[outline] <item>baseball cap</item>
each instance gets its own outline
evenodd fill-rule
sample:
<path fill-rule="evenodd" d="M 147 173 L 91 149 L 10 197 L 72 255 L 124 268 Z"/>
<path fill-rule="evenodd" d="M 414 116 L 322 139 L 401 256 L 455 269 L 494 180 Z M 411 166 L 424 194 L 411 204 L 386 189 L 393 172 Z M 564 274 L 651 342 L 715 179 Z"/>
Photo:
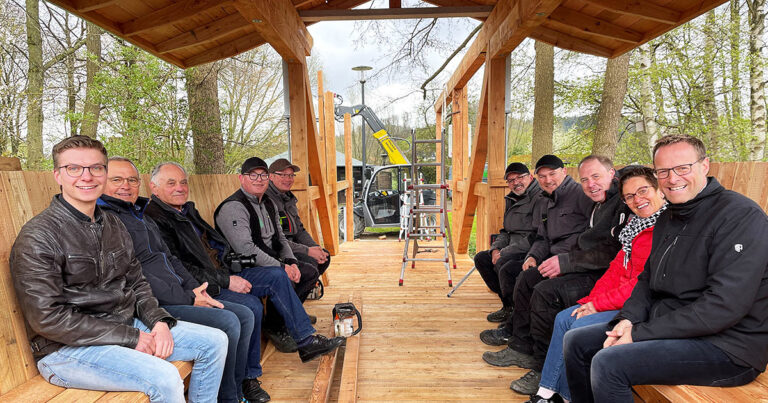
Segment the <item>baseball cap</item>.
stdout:
<path fill-rule="evenodd" d="M 278 172 L 288 168 L 292 168 L 294 172 L 299 172 L 300 168 L 292 163 L 288 160 L 284 158 L 281 158 L 274 161 L 269 167 L 268 171 L 271 173 Z"/>

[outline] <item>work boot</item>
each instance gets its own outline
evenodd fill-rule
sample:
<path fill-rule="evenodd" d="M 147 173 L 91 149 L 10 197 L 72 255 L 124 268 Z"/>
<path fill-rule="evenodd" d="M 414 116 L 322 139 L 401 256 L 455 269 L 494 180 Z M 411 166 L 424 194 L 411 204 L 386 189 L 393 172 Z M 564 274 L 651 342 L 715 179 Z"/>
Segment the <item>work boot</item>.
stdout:
<path fill-rule="evenodd" d="M 480 340 L 484 343 L 491 346 L 498 346 L 507 345 L 512 335 L 510 331 L 505 327 L 501 327 L 496 329 L 491 329 L 485 330 L 480 333 Z"/>
<path fill-rule="evenodd" d="M 511 382 L 510 389 L 518 393 L 526 395 L 534 395 L 538 390 L 541 379 L 541 372 L 533 370 L 531 370 L 519 379 Z"/>
<path fill-rule="evenodd" d="M 518 352 L 510 347 L 506 347 L 505 349 L 495 352 L 487 351 L 483 353 L 483 360 L 492 365 L 496 366 L 505 367 L 514 365 L 521 368 L 530 369 L 534 367 L 536 360 L 530 355 Z M 527 394 L 532 394 L 536 392 L 536 389 L 532 393 Z"/>
<path fill-rule="evenodd" d="M 531 395 L 529 400 L 524 403 L 564 403 L 564 401 L 560 395 L 556 393 L 550 398 L 544 398 L 538 395 Z"/>
<path fill-rule="evenodd" d="M 490 322 L 497 323 L 502 322 L 506 322 L 508 318 L 512 315 L 513 307 L 503 307 L 498 310 L 487 315 L 487 320 Z"/>
<path fill-rule="evenodd" d="M 264 328 L 263 331 L 267 336 L 269 340 L 273 343 L 278 351 L 284 353 L 293 353 L 297 351 L 298 347 L 296 343 L 290 335 L 285 327 L 278 329 L 274 329 Z"/>
<path fill-rule="evenodd" d="M 267 402 L 271 400 L 271 398 L 267 392 L 261 387 L 261 383 L 258 379 L 255 378 L 251 379 L 246 379 L 243 381 L 242 388 L 243 394 L 245 399 L 250 402 L 256 402 L 263 403 Z"/>
<path fill-rule="evenodd" d="M 308 342 L 302 344 L 302 346 L 298 348 L 299 355 L 303 364 L 305 363 L 334 350 L 344 343 L 346 339 L 343 337 L 336 337 L 329 339 L 321 335 L 313 335 Z"/>

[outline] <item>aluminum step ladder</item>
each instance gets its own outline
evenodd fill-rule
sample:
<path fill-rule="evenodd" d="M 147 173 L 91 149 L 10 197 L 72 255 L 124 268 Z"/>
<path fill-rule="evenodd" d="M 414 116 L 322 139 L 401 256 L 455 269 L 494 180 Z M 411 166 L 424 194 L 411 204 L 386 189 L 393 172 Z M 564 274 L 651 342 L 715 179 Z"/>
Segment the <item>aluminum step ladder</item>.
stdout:
<path fill-rule="evenodd" d="M 417 144 L 434 144 L 442 149 L 441 156 L 444 156 L 446 152 L 443 133 L 442 139 L 416 139 L 415 130 L 412 130 L 411 154 L 411 168 L 410 183 L 405 187 L 408 193 L 407 216 L 407 227 L 405 231 L 405 239 L 399 285 L 403 285 L 406 266 L 411 262 L 411 269 L 415 268 L 417 262 L 442 262 L 446 270 L 448 279 L 448 286 L 452 288 L 451 267 L 456 270 L 456 262 L 447 213 L 447 192 L 449 187 L 445 179 L 445 167 L 444 158 L 430 162 L 418 162 Z M 423 183 L 421 167 L 440 167 L 440 174 L 436 176 L 436 183 Z M 440 204 L 426 204 L 424 195 L 425 191 L 433 191 L 440 199 Z M 442 238 L 442 245 L 419 245 L 421 241 Z M 443 250 L 442 257 L 418 257 L 423 253 L 432 253 Z"/>

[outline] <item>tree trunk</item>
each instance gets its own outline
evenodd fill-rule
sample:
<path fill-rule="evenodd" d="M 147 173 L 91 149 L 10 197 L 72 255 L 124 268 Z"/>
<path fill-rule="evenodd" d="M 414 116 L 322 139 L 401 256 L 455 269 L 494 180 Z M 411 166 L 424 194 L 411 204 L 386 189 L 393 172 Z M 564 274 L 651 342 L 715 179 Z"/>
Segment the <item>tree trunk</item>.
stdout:
<path fill-rule="evenodd" d="M 74 52 L 69 52 L 65 57 L 66 83 L 68 121 L 70 125 L 70 136 L 74 136 L 78 134 L 78 119 L 75 119 L 76 107 L 76 93 L 74 76 L 75 74 L 75 56 Z M 65 41 L 68 50 L 73 47 L 72 36 L 72 32 L 69 26 L 69 13 L 65 13 Z"/>
<path fill-rule="evenodd" d="M 765 0 L 746 1 L 749 7 L 749 18 L 750 32 L 749 36 L 750 66 L 750 103 L 752 138 L 752 143 L 750 149 L 750 160 L 757 161 L 764 159 L 766 134 L 766 110 L 764 90 L 765 85 L 762 62 L 763 58 L 762 52 L 765 46 L 764 34 L 766 13 L 765 8 Z"/>
<path fill-rule="evenodd" d="M 554 50 L 553 46 L 536 40 L 535 44 L 536 58 L 535 62 L 534 107 L 531 164 L 534 165 L 542 155 L 553 153 L 554 106 Z"/>
<path fill-rule="evenodd" d="M 651 53 L 653 50 L 649 44 L 644 44 L 639 49 L 640 53 L 641 85 L 641 109 L 643 121 L 643 129 L 647 136 L 647 140 L 649 156 L 652 151 L 655 144 L 659 137 L 659 133 L 655 115 L 652 85 L 651 74 L 650 69 L 652 65 Z"/>
<path fill-rule="evenodd" d="M 39 18 L 39 0 L 26 0 L 26 23 L 28 54 L 27 113 L 27 169 L 32 170 L 41 170 L 43 160 L 43 141 L 42 137 L 43 119 L 42 97 L 43 93 L 43 66 L 42 39 Z"/>
<path fill-rule="evenodd" d="M 730 54 L 731 98 L 731 115 L 734 122 L 738 121 L 741 116 L 740 69 L 740 61 L 741 57 L 740 46 L 740 29 L 741 23 L 740 10 L 741 0 L 732 0 L 730 3 L 730 23 L 729 36 Z"/>
<path fill-rule="evenodd" d="M 714 84 L 715 78 L 715 65 L 712 54 L 715 55 L 715 26 L 716 22 L 714 10 L 710 10 L 707 14 L 703 30 L 705 45 L 704 43 L 703 66 L 703 91 L 706 126 L 707 124 L 708 149 L 711 155 L 718 155 L 718 150 L 719 118 L 716 105 Z"/>
<path fill-rule="evenodd" d="M 224 154 L 219 102 L 218 97 L 218 64 L 212 63 L 186 70 L 186 81 L 189 104 L 190 126 L 193 134 L 194 150 L 194 158 L 195 174 L 221 174 L 225 172 Z"/>
<path fill-rule="evenodd" d="M 100 113 L 100 105 L 96 100 L 94 85 L 95 85 L 95 77 L 98 73 L 100 69 L 101 51 L 101 36 L 102 30 L 94 24 L 86 21 L 86 50 L 87 54 L 86 71 L 86 96 L 83 108 L 83 117 L 81 130 L 81 134 L 89 137 L 96 138 L 98 130 L 99 117 Z"/>
<path fill-rule="evenodd" d="M 605 80 L 604 84 L 601 104 L 598 113 L 592 152 L 594 154 L 614 158 L 618 137 L 618 130 L 621 118 L 621 113 L 627 89 L 630 52 L 613 59 L 608 59 L 606 66 Z"/>

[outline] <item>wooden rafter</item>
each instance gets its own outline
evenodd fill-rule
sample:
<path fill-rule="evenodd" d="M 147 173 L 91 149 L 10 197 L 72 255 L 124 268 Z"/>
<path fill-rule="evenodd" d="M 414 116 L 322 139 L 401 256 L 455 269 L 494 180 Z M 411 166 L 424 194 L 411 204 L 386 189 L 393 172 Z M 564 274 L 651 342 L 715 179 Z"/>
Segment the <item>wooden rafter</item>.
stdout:
<path fill-rule="evenodd" d="M 235 13 L 200 27 L 195 28 L 182 34 L 157 44 L 157 51 L 161 53 L 165 53 L 201 44 L 218 39 L 244 27 L 248 26 L 251 22 L 246 21 L 239 13 Z"/>
<path fill-rule="evenodd" d="M 614 50 L 612 49 L 597 45 L 589 41 L 569 35 L 565 33 L 541 26 L 534 29 L 529 36 L 534 39 L 565 49 L 609 58 L 613 56 Z"/>
<path fill-rule="evenodd" d="M 617 13 L 635 16 L 654 21 L 672 25 L 677 25 L 681 18 L 682 13 L 678 11 L 654 4 L 648 1 L 638 0 L 582 0 L 588 3 L 604 8 Z"/>
<path fill-rule="evenodd" d="M 299 14 L 303 21 L 308 22 L 340 20 L 367 20 L 400 19 L 443 18 L 466 17 L 479 18 L 483 18 L 488 16 L 493 8 L 492 6 L 464 6 L 462 7 L 430 7 L 408 8 L 400 8 L 337 10 L 320 10 L 316 9 L 299 11 Z"/>
<path fill-rule="evenodd" d="M 312 46 L 312 38 L 293 5 L 289 0 L 236 0 L 234 4 L 236 8 L 246 19 L 250 21 L 263 38 L 270 43 L 275 50 L 288 62 L 302 62 L 310 53 Z"/>
<path fill-rule="evenodd" d="M 558 7 L 549 17 L 549 23 L 559 27 L 570 27 L 579 30 L 584 33 L 590 35 L 598 36 L 630 43 L 637 44 L 643 40 L 643 34 L 633 30 L 580 12 L 566 7 Z"/>
<path fill-rule="evenodd" d="M 258 32 L 253 32 L 216 47 L 197 54 L 184 60 L 184 64 L 189 67 L 195 66 L 219 60 L 223 58 L 241 53 L 257 47 L 266 42 Z"/>
<path fill-rule="evenodd" d="M 73 5 L 74 9 L 78 12 L 83 13 L 92 11 L 113 5 L 119 1 L 117 0 L 74 0 Z"/>
<path fill-rule="evenodd" d="M 220 0 L 186 0 L 171 4 L 147 15 L 142 16 L 121 25 L 123 36 L 130 37 L 155 28 L 169 25 L 193 16 L 199 13 L 204 12 L 212 8 L 223 7 L 230 4 L 230 2 L 223 2 Z"/>
<path fill-rule="evenodd" d="M 511 52 L 537 27 L 541 25 L 552 12 L 561 4 L 564 0 L 500 0 L 496 7 L 500 12 L 500 17 L 504 17 L 502 21 L 494 21 L 497 29 L 493 29 L 490 39 L 488 52 L 491 58 L 496 58 Z"/>

